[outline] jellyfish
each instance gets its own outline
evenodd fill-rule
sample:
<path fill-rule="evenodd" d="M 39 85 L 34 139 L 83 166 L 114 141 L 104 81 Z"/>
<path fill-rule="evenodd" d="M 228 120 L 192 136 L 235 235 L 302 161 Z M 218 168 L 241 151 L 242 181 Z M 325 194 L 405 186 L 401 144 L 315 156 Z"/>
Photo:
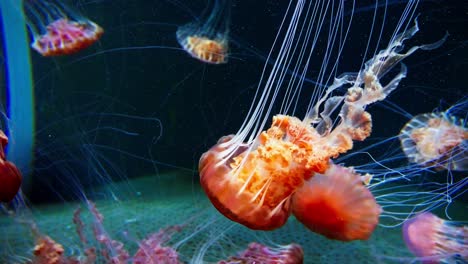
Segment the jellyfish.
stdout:
<path fill-rule="evenodd" d="M 3 35 L 3 54 L 5 69 L 5 79 L 7 82 L 3 85 L 6 96 L 6 109 L 2 108 L 7 113 L 4 116 L 8 118 L 5 126 L 10 133 L 7 133 L 10 141 L 15 143 L 9 146 L 5 153 L 9 160 L 22 170 L 24 176 L 22 184 L 22 190 L 29 190 L 31 180 L 28 174 L 31 168 L 33 157 L 35 120 L 34 119 L 34 93 L 31 69 L 30 52 L 24 14 L 16 11 L 22 9 L 23 1 L 11 1 L 0 1 L 0 17 Z"/>
<path fill-rule="evenodd" d="M 298 264 L 303 263 L 304 254 L 301 246 L 297 244 L 292 244 L 281 246 L 278 248 L 271 248 L 267 246 L 260 243 L 253 242 L 248 245 L 246 250 L 236 256 L 231 257 L 226 260 L 219 261 L 218 264 L 225 264 L 248 263 L 254 263 L 273 264 L 277 263 L 290 264 Z"/>
<path fill-rule="evenodd" d="M 408 249 L 424 263 L 437 263 L 446 262 L 454 263 L 458 260 L 464 261 L 468 261 L 468 227 L 456 222 L 444 220 L 429 212 L 425 212 L 417 215 L 404 223 L 403 228 L 403 238 Z"/>
<path fill-rule="evenodd" d="M 351 168 L 347 168 L 339 165 L 331 164 L 324 174 L 317 173 L 295 192 L 291 199 L 292 212 L 298 220 L 314 232 L 321 234 L 331 239 L 335 239 L 345 241 L 350 241 L 359 239 L 364 240 L 368 239 L 378 224 L 381 209 L 372 193 L 365 185 L 366 181 L 364 177 L 358 174 Z"/>
<path fill-rule="evenodd" d="M 456 171 L 463 171 L 468 170 L 468 130 L 466 127 L 465 120 L 452 115 L 449 111 L 443 112 L 425 113 L 414 116 L 401 130 L 399 137 L 402 148 L 410 162 L 416 163 L 426 167 L 433 167 L 440 170 L 444 169 Z"/>
<path fill-rule="evenodd" d="M 0 129 L 0 183 L 1 181 L 0 188 L 0 202 L 10 202 L 16 196 L 19 191 L 21 185 L 22 179 L 21 173 L 16 166 L 12 163 L 6 160 L 6 157 L 4 152 L 7 144 L 8 144 L 8 139 L 6 135 Z"/>
<path fill-rule="evenodd" d="M 220 64 L 227 63 L 228 44 L 230 16 L 231 11 L 230 10 L 231 6 L 230 0 L 215 0 L 214 3 L 213 8 L 207 17 L 203 17 L 198 20 L 179 27 L 176 33 L 178 43 L 182 46 L 185 51 L 193 57 L 203 62 L 213 64 Z"/>
<path fill-rule="evenodd" d="M 372 132 L 372 116 L 365 108 L 371 104 L 383 100 L 395 89 L 406 75 L 407 69 L 403 64 L 398 72 L 390 80 L 387 74 L 402 60 L 419 49 L 430 50 L 441 45 L 444 39 L 432 44 L 416 46 L 403 52 L 403 43 L 419 30 L 416 19 L 414 27 L 410 27 L 411 16 L 403 15 L 401 21 L 387 47 L 363 64 L 363 68 L 354 74 L 344 74 L 335 78 L 329 77 L 330 85 L 318 85 L 312 95 L 305 116 L 302 120 L 286 113 L 297 111 L 298 101 L 302 95 L 302 79 L 293 79 L 284 85 L 284 75 L 288 67 L 294 67 L 295 71 L 305 75 L 309 65 L 303 54 L 309 47 L 312 51 L 319 37 L 330 38 L 324 58 L 324 66 L 333 58 L 339 61 L 340 52 L 336 58 L 331 55 L 333 50 L 342 50 L 344 42 L 336 41 L 339 28 L 332 28 L 330 33 L 320 27 L 323 17 L 314 16 L 304 10 L 322 10 L 330 1 L 317 1 L 311 4 L 300 1 L 289 9 L 291 22 L 277 34 L 285 38 L 282 44 L 279 40 L 277 59 L 270 76 L 260 78 L 266 85 L 263 91 L 259 89 L 250 110 L 249 115 L 237 134 L 223 137 L 210 149 L 201 156 L 199 164 L 200 182 L 208 197 L 216 209 L 228 218 L 249 228 L 260 230 L 272 230 L 283 226 L 292 212 L 313 231 L 341 240 L 366 239 L 375 227 L 380 210 L 369 192 L 359 186 L 358 176 L 351 176 L 347 179 L 323 178 L 336 173 L 332 160 L 353 148 L 353 141 L 364 141 Z M 307 187 L 326 193 L 327 189 L 321 190 L 326 184 L 319 184 L 322 180 L 345 186 L 329 186 L 327 191 L 350 191 L 349 200 L 358 201 L 357 206 L 364 217 L 357 217 L 343 208 L 333 208 L 333 206 L 345 206 L 345 203 L 321 203 L 329 207 L 323 209 L 328 217 L 351 217 L 342 223 L 332 223 L 333 219 L 324 219 L 315 224 L 314 211 L 307 209 L 309 199 L 303 196 Z M 274 100 L 280 95 L 282 85 L 288 86 L 281 104 L 280 113 L 274 116 L 271 126 L 263 130 L 274 107 Z M 329 16 L 339 21 L 331 25 L 348 27 L 348 21 L 342 21 L 344 1 L 338 1 L 339 8 L 330 10 Z M 330 67 L 322 66 L 319 73 L 319 83 L 326 80 Z M 405 8 L 404 14 L 412 13 L 415 7 L 414 2 L 410 1 Z M 351 233 L 339 235 L 328 229 L 336 227 Z M 357 235 L 351 234 L 360 227 L 368 229 Z M 336 95 L 342 88 L 347 88 L 345 95 Z M 385 84 L 380 81 L 385 76 L 389 81 Z M 333 121 L 334 114 L 339 117 Z M 308 187 L 308 180 L 313 182 Z"/>
<path fill-rule="evenodd" d="M 97 41 L 98 41 L 104 32 L 102 28 L 94 22 L 84 17 L 68 7 L 59 0 L 42 0 L 38 1 L 30 0 L 25 0 L 24 5 L 25 13 L 28 19 L 28 25 L 32 38 L 31 47 L 44 57 L 57 56 L 73 54 L 82 50 L 90 46 Z"/>

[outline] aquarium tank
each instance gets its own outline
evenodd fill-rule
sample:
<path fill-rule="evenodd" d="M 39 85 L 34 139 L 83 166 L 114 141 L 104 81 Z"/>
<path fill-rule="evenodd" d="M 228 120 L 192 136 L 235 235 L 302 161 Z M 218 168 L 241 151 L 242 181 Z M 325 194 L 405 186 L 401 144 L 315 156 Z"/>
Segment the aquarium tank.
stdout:
<path fill-rule="evenodd" d="M 0 5 L 0 263 L 64 264 L 69 263 L 178 263 L 260 264 L 339 263 L 468 263 L 468 126 L 467 5 L 461 1 L 417 0 L 289 0 L 285 1 L 201 0 L 1 0 Z"/>

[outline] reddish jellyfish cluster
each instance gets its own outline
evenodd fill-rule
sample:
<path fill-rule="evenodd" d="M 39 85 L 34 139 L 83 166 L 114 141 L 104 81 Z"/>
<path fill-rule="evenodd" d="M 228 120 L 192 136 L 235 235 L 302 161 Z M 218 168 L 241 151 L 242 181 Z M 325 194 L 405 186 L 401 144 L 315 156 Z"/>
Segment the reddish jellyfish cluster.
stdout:
<path fill-rule="evenodd" d="M 181 226 L 172 226 L 162 229 L 155 233 L 150 235 L 145 239 L 138 243 L 139 246 L 137 251 L 132 257 L 125 248 L 122 242 L 112 239 L 104 228 L 103 223 L 104 217 L 98 210 L 93 202 L 88 201 L 88 206 L 94 220 L 92 227 L 93 238 L 102 246 L 98 247 L 91 245 L 86 236 L 85 224 L 81 218 L 81 208 L 76 209 L 72 220 L 76 227 L 76 231 L 82 244 L 84 256 L 78 257 L 65 255 L 63 246 L 48 236 L 42 234 L 34 223 L 29 223 L 32 231 L 36 238 L 36 245 L 33 251 L 34 256 L 31 262 L 33 264 L 92 264 L 101 262 L 119 264 L 127 263 L 142 264 L 164 263 L 169 264 L 180 264 L 178 253 L 170 247 L 164 246 L 170 239 L 173 234 L 181 230 Z"/>
<path fill-rule="evenodd" d="M 178 252 L 173 248 L 167 245 L 173 235 L 183 229 L 183 226 L 177 225 L 167 227 L 149 235 L 144 239 L 138 242 L 138 250 L 131 256 L 122 242 L 112 239 L 109 234 L 104 228 L 103 223 L 104 218 L 92 201 L 86 201 L 92 216 L 92 230 L 93 238 L 98 245 L 91 243 L 87 236 L 86 226 L 81 217 L 81 208 L 76 209 L 73 216 L 73 221 L 81 244 L 82 256 L 67 256 L 65 248 L 59 243 L 55 241 L 50 237 L 41 233 L 35 223 L 29 220 L 26 222 L 29 226 L 36 240 L 32 260 L 26 263 L 37 264 L 84 264 L 105 263 L 124 264 L 122 263 L 145 264 L 179 264 L 186 263 L 181 260 Z M 237 264 L 241 263 L 250 264 L 258 263 L 265 264 L 299 264 L 303 263 L 304 254 L 300 245 L 292 244 L 273 248 L 253 241 L 245 250 L 237 255 L 218 262 L 220 264 Z"/>

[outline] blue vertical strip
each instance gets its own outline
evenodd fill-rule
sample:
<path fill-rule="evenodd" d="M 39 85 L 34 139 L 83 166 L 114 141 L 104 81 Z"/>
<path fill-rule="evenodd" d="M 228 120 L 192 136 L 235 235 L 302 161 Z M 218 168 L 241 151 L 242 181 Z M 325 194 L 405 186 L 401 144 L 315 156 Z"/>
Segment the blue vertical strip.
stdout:
<path fill-rule="evenodd" d="M 23 190 L 28 189 L 30 180 L 27 174 L 31 173 L 33 157 L 35 116 L 34 115 L 34 103 L 30 55 L 30 51 L 24 13 L 23 14 L 22 0 L 0 0 L 0 13 L 2 21 L 3 29 L 4 50 L 7 87 L 6 86 L 8 126 L 6 132 L 9 138 L 9 143 L 7 151 L 7 158 L 11 161 L 19 168 L 23 175 Z"/>

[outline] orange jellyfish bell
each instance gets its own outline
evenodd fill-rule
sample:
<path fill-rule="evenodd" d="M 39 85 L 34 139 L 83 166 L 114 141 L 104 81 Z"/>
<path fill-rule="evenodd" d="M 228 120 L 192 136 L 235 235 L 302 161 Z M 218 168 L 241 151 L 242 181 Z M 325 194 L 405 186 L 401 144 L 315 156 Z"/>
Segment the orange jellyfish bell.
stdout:
<path fill-rule="evenodd" d="M 8 143 L 8 139 L 4 133 L 0 129 L 0 202 L 10 202 L 15 197 L 19 190 L 22 181 L 22 177 L 20 172 L 12 162 L 6 161 L 4 150 L 5 147 Z"/>
<path fill-rule="evenodd" d="M 355 173 L 352 169 L 333 164 L 324 174 L 317 174 L 306 182 L 303 186 L 299 188 L 293 196 L 291 205 L 293 213 L 300 222 L 313 231 L 329 238 L 343 241 L 362 240 L 368 239 L 377 225 L 381 209 L 372 194 L 364 184 L 363 179 L 359 174 Z"/>
<path fill-rule="evenodd" d="M 319 140 L 320 136 L 315 130 L 295 117 L 278 115 L 273 118 L 273 124 L 268 130 L 261 133 L 254 147 L 249 145 L 236 143 L 235 136 L 222 137 L 215 146 L 214 146 L 201 157 L 199 167 L 201 184 L 214 206 L 225 216 L 252 229 L 265 230 L 270 230 L 280 227 L 285 224 L 290 214 L 290 198 L 294 191 L 316 172 L 323 172 L 327 169 L 329 162 L 328 152 L 313 148 L 309 143 Z"/>
<path fill-rule="evenodd" d="M 255 190 L 261 185 L 257 181 L 262 181 L 258 179 L 253 180 L 249 187 L 244 189 L 245 178 L 241 180 L 232 176 L 233 172 L 229 163 L 234 161 L 224 161 L 220 153 L 227 150 L 229 141 L 234 136 L 225 136 L 220 139 L 217 144 L 208 151 L 202 155 L 199 163 L 200 181 L 202 186 L 215 208 L 225 216 L 233 221 L 240 223 L 252 229 L 265 230 L 271 230 L 280 227 L 285 224 L 290 214 L 289 205 L 289 201 L 287 200 L 271 209 L 269 206 L 262 206 L 265 196 L 261 198 L 254 194 Z M 249 147 L 243 146 L 238 150 L 242 152 Z M 255 202 L 257 196 L 263 202 Z"/>

